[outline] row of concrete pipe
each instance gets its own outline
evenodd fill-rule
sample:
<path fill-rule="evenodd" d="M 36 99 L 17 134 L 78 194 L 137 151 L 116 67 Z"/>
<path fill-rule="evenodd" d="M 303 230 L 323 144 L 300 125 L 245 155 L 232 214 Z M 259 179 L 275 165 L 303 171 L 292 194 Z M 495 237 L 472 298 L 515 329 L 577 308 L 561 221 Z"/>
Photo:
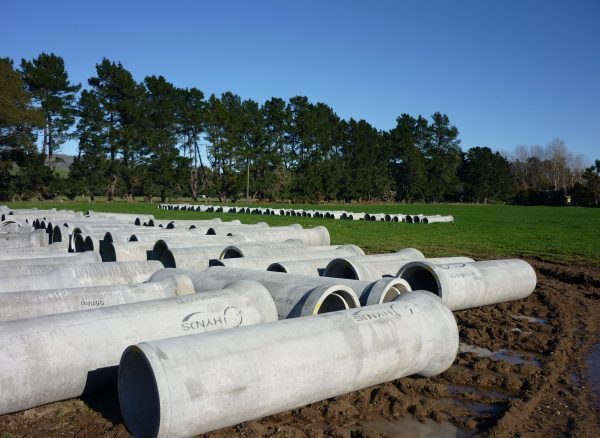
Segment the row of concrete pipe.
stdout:
<path fill-rule="evenodd" d="M 96 391 L 117 384 L 123 420 L 133 436 L 191 436 L 297 407 L 412 374 L 431 376 L 445 371 L 454 361 L 458 350 L 458 329 L 453 311 L 525 298 L 535 289 L 536 275 L 530 265 L 519 259 L 479 261 L 464 257 L 427 258 L 417 249 L 407 248 L 389 254 L 367 255 L 355 245 L 331 245 L 327 228 L 270 227 L 266 224 L 243 225 L 237 221 L 172 221 L 160 228 L 152 216 L 32 210 L 11 210 L 0 206 L 0 212 L 9 216 L 10 225 L 0 227 L 0 415 Z"/>
<path fill-rule="evenodd" d="M 159 204 L 159 208 L 165 210 L 175 210 L 223 213 L 234 213 L 257 214 L 271 216 L 286 216 L 331 219 L 399 222 L 431 224 L 432 223 L 454 223 L 454 218 L 450 215 L 428 215 L 418 214 L 416 215 L 376 213 L 355 212 L 340 210 L 328 210 L 273 208 L 229 206 L 218 206 L 199 204 Z"/>

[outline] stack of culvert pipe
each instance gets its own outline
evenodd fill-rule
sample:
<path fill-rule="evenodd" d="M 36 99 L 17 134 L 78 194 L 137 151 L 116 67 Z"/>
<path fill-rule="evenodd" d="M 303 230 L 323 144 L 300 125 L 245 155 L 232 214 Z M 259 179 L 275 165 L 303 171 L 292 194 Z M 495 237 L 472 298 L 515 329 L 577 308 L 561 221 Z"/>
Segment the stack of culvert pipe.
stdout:
<path fill-rule="evenodd" d="M 442 373 L 452 365 L 458 351 L 458 329 L 453 315 L 436 296 L 426 292 L 415 292 L 400 296 L 393 303 L 274 323 L 260 324 L 235 330 L 148 342 L 129 347 L 122 356 L 119 368 L 119 399 L 125 424 L 133 436 L 192 436 L 280 412 L 413 374 L 432 376 Z M 203 388 L 198 394 L 190 388 Z"/>
<path fill-rule="evenodd" d="M 66 313 L 0 323 L 0 388 L 0 414 L 18 411 L 51 402 L 78 396 L 83 393 L 106 388 L 114 384 L 120 355 L 128 345 L 144 341 L 187 335 L 276 320 L 276 311 L 271 297 L 264 287 L 255 282 L 238 281 L 229 284 L 225 289 L 198 294 L 140 302 L 76 312 Z"/>
<path fill-rule="evenodd" d="M 413 289 L 423 289 L 435 293 L 452 310 L 460 310 L 508 301 L 526 298 L 536 289 L 536 275 L 531 265 L 520 259 L 499 260 L 481 261 L 466 263 L 442 264 L 435 264 L 425 260 L 412 262 L 405 265 L 400 269 L 397 275 L 408 282 Z"/>

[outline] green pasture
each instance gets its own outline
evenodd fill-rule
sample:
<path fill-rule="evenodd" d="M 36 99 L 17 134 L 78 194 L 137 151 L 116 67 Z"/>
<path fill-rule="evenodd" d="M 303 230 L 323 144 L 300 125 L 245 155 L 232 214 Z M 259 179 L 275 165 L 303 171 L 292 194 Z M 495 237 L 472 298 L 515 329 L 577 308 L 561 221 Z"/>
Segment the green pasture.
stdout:
<path fill-rule="evenodd" d="M 349 204 L 319 205 L 297 204 L 264 204 L 260 206 L 311 209 L 335 209 L 371 212 L 415 214 L 452 214 L 456 220 L 454 224 L 421 224 L 351 221 L 294 217 L 264 216 L 249 214 L 205 213 L 158 210 L 158 203 L 128 202 L 39 202 L 7 204 L 13 208 L 50 208 L 148 214 L 152 214 L 159 219 L 205 219 L 220 216 L 223 220 L 239 219 L 244 223 L 267 222 L 272 226 L 299 223 L 305 227 L 324 225 L 329 229 L 333 244 L 354 243 L 369 253 L 393 251 L 405 247 L 414 247 L 420 250 L 427 256 L 440 256 L 463 255 L 485 258 L 498 257 L 525 257 L 567 263 L 582 262 L 600 267 L 600 209 L 573 207 L 532 207 L 497 205 L 431 204 Z"/>

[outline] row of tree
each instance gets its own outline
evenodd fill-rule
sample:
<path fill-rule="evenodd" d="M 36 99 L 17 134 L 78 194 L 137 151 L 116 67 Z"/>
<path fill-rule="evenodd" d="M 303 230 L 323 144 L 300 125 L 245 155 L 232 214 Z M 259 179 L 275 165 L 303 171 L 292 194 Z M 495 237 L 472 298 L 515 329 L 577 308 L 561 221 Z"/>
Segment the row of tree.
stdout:
<path fill-rule="evenodd" d="M 555 141 L 546 148 L 518 148 L 512 161 L 487 147 L 474 147 L 462 152 L 458 130 L 445 114 L 435 112 L 430 119 L 402 114 L 390 131 L 377 130 L 364 120 L 343 120 L 326 103 L 313 103 L 301 95 L 285 100 L 275 97 L 261 104 L 228 92 L 206 98 L 198 88 L 178 88 L 161 76 L 148 76 L 140 83 L 120 64 L 104 58 L 96 67 L 96 75 L 89 79 L 86 90 L 70 81 L 61 56 L 43 53 L 31 61 L 24 60 L 16 71 L 10 59 L 0 59 L 0 196 L 10 196 L 105 195 L 110 199 L 120 196 L 168 197 L 214 195 L 225 201 L 246 197 L 262 200 L 323 201 L 464 201 L 487 202 L 491 200 L 530 203 L 565 202 L 569 193 L 578 204 L 598 205 L 600 162 L 584 171 L 581 157 L 570 157 L 563 142 Z M 55 174 L 57 150 L 69 139 L 78 139 L 78 151 L 67 178 Z M 35 147 L 38 135 L 41 149 Z"/>

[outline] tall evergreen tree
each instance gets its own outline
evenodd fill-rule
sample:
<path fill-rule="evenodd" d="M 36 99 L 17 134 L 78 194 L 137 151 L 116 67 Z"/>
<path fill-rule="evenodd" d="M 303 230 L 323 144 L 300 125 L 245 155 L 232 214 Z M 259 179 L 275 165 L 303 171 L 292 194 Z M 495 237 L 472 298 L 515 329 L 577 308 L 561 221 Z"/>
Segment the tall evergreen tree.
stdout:
<path fill-rule="evenodd" d="M 437 112 L 432 115 L 432 122 L 429 126 L 431 137 L 431 142 L 425 149 L 427 161 L 427 171 L 428 175 L 431 200 L 435 202 L 451 199 L 457 195 L 459 187 L 458 171 L 461 164 L 461 156 L 460 141 L 458 137 L 459 133 L 457 127 L 451 124 L 447 115 Z"/>
<path fill-rule="evenodd" d="M 491 199 L 502 200 L 506 200 L 512 194 L 513 180 L 511 173 L 510 163 L 497 152 L 494 153 L 489 147 L 474 147 L 467 151 L 461 170 L 461 175 L 465 186 L 464 191 L 468 200 L 486 203 Z"/>
<path fill-rule="evenodd" d="M 145 161 L 147 165 L 148 177 L 143 183 L 143 190 L 150 199 L 153 192 L 160 193 L 161 202 L 165 202 L 168 196 L 173 193 L 179 193 L 183 190 L 177 178 L 177 170 L 182 164 L 177 147 L 177 114 L 180 95 L 175 87 L 163 77 L 150 76 L 145 79 L 146 96 L 144 110 L 147 123 L 143 134 L 145 147 L 147 147 Z"/>
<path fill-rule="evenodd" d="M 74 136 L 70 131 L 75 122 L 76 108 L 76 96 L 82 85 L 70 83 L 63 58 L 52 53 L 41 53 L 38 57 L 30 61 L 23 59 L 21 63 L 21 68 L 23 79 L 34 98 L 42 108 L 45 118 L 45 123 L 43 141 L 43 155 L 47 153 L 49 168 L 54 169 L 54 154 L 64 142 Z"/>
<path fill-rule="evenodd" d="M 196 88 L 179 90 L 179 102 L 177 112 L 177 119 L 178 133 L 181 139 L 184 157 L 187 155 L 189 159 L 189 189 L 193 200 L 198 200 L 198 189 L 206 189 L 207 185 L 207 177 L 202 158 L 202 153 L 200 149 L 200 138 L 205 129 L 206 119 L 206 103 L 203 92 Z"/>
<path fill-rule="evenodd" d="M 143 115 L 144 89 L 133 78 L 130 72 L 123 67 L 121 63 L 114 63 L 105 58 L 101 63 L 96 65 L 96 76 L 88 80 L 92 92 L 98 101 L 103 115 L 102 128 L 102 138 L 109 158 L 107 196 L 109 200 L 113 200 L 117 190 L 118 184 L 122 184 L 125 191 L 130 198 L 133 193 L 133 185 L 132 173 L 142 148 L 144 127 Z"/>
<path fill-rule="evenodd" d="M 0 199 L 5 200 L 12 194 L 16 192 L 22 193 L 25 181 L 34 182 L 31 173 L 39 174 L 40 169 L 35 167 L 40 163 L 34 141 L 34 130 L 42 127 L 44 122 L 42 112 L 32 106 L 32 96 L 28 92 L 19 74 L 14 70 L 12 61 L 7 58 L 0 58 Z"/>

